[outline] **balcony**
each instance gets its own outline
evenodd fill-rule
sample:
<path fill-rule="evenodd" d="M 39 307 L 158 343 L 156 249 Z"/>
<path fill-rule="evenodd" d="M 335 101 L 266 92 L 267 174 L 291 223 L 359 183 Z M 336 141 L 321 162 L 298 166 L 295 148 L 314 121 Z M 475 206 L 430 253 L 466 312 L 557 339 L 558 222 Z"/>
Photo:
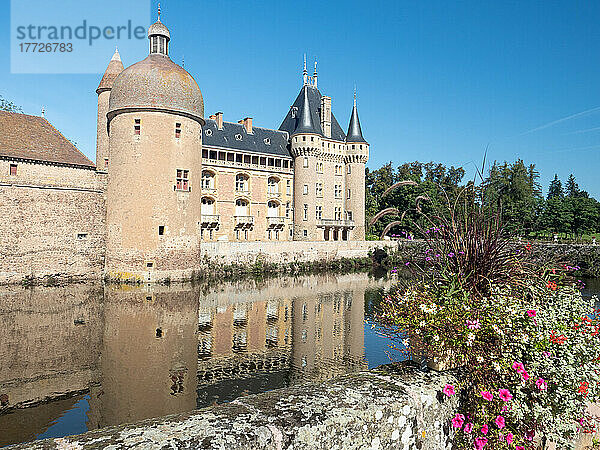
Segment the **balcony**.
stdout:
<path fill-rule="evenodd" d="M 254 217 L 252 216 L 246 216 L 236 215 L 235 217 L 234 215 L 235 226 L 248 227 L 252 226 L 254 223 Z"/>
<path fill-rule="evenodd" d="M 283 227 L 285 222 L 285 217 L 267 217 L 267 221 L 268 227 L 274 228 L 275 227 Z"/>
<path fill-rule="evenodd" d="M 277 191 L 268 191 L 267 194 L 268 197 L 271 198 L 281 198 L 281 192 Z"/>
<path fill-rule="evenodd" d="M 202 214 L 201 221 L 202 219 L 202 225 L 210 226 L 214 226 L 218 225 L 220 221 L 220 217 L 219 215 L 209 214 Z"/>
<path fill-rule="evenodd" d="M 317 226 L 322 227 L 329 227 L 350 228 L 354 228 L 356 223 L 352 220 L 330 219 L 321 219 L 317 221 Z"/>
<path fill-rule="evenodd" d="M 202 193 L 205 194 L 215 194 L 217 191 L 217 189 L 213 187 L 209 186 L 204 186 L 203 184 L 202 189 Z"/>

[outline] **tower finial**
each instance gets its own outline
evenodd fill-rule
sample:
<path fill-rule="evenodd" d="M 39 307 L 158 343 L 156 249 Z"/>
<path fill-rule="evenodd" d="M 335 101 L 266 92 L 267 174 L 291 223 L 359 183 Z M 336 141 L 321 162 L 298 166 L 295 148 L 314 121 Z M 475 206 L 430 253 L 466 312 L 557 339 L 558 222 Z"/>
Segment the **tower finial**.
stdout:
<path fill-rule="evenodd" d="M 46 107 L 42 106 L 41 113 L 41 117 L 43 117 L 44 119 L 45 115 L 45 108 Z"/>
<path fill-rule="evenodd" d="M 308 75 L 306 61 L 306 52 L 304 55 L 303 75 L 303 81 L 304 85 L 307 85 L 308 81 Z"/>
<path fill-rule="evenodd" d="M 185 65 L 185 55 L 182 55 L 182 66 L 184 69 Z"/>
<path fill-rule="evenodd" d="M 160 21 L 161 9 L 160 2 L 158 4 L 158 16 L 157 21 L 161 22 Z"/>
<path fill-rule="evenodd" d="M 354 86 L 354 95 L 353 104 L 355 108 L 356 106 L 356 95 L 357 97 L 356 90 L 357 92 L 356 83 Z"/>
<path fill-rule="evenodd" d="M 313 83 L 315 88 L 317 88 L 317 76 L 318 78 L 317 71 L 317 59 L 315 58 L 314 66 Z"/>

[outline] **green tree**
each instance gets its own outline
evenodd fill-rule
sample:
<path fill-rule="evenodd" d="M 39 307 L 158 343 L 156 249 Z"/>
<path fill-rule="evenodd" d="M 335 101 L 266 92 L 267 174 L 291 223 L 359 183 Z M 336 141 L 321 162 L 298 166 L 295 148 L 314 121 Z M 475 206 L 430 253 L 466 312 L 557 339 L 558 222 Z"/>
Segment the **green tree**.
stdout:
<path fill-rule="evenodd" d="M 555 174 L 555 176 L 553 180 L 552 180 L 550 184 L 547 198 L 548 200 L 556 198 L 562 199 L 564 197 L 564 193 L 562 185 L 562 183 L 559 178 L 557 174 Z"/>
<path fill-rule="evenodd" d="M 21 107 L 12 102 L 8 100 L 4 99 L 4 97 L 0 95 L 0 111 L 4 111 L 21 113 L 23 112 Z"/>

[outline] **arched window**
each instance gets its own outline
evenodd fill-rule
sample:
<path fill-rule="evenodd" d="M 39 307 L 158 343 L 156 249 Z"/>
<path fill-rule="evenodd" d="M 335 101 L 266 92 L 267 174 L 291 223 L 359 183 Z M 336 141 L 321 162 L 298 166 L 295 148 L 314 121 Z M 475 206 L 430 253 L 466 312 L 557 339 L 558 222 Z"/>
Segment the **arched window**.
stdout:
<path fill-rule="evenodd" d="M 268 193 L 271 194 L 277 194 L 280 192 L 279 187 L 279 179 L 275 177 L 269 177 L 268 180 Z"/>
<path fill-rule="evenodd" d="M 247 192 L 249 191 L 248 186 L 249 184 L 248 180 L 248 176 L 244 174 L 237 174 L 236 177 L 236 191 L 241 192 Z"/>
<path fill-rule="evenodd" d="M 235 215 L 238 216 L 249 216 L 249 203 L 247 200 L 243 199 L 237 199 L 235 205 Z"/>
<path fill-rule="evenodd" d="M 201 200 L 201 214 L 204 215 L 214 215 L 215 213 L 215 200 L 209 197 L 203 197 Z"/>
<path fill-rule="evenodd" d="M 202 189 L 210 190 L 214 190 L 215 188 L 215 174 L 212 172 L 207 170 L 203 170 L 202 173 Z"/>
<path fill-rule="evenodd" d="M 278 217 L 280 216 L 279 212 L 280 204 L 277 202 L 273 201 L 269 201 L 267 205 L 268 206 L 267 215 L 269 217 Z"/>

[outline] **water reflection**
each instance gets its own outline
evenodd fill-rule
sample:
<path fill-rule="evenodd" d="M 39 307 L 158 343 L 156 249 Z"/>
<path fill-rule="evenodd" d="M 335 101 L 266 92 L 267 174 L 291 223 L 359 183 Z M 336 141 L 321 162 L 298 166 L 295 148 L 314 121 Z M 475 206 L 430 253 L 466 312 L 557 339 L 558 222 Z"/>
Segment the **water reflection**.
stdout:
<path fill-rule="evenodd" d="M 5 414 L 0 415 L 0 445 L 82 432 L 86 430 L 180 412 L 230 400 L 249 393 L 260 392 L 308 380 L 321 380 L 367 367 L 365 355 L 364 314 L 365 292 L 386 285 L 385 281 L 371 279 L 364 273 L 342 276 L 315 276 L 299 278 L 279 278 L 260 283 L 249 281 L 225 284 L 206 293 L 202 287 L 186 285 L 125 287 L 78 285 L 61 288 L 1 288 L 0 293 L 0 400 Z M 38 404 L 26 409 L 13 408 Z"/>

